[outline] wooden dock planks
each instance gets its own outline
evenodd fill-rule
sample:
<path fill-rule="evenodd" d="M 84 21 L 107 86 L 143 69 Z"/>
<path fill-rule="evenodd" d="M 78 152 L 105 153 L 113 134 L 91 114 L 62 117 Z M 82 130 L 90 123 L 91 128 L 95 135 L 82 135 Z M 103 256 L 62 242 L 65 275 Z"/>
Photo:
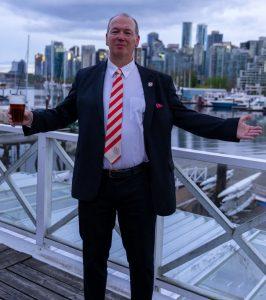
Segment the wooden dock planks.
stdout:
<path fill-rule="evenodd" d="M 55 300 L 70 299 L 83 300 L 83 280 L 73 275 L 37 260 L 26 254 L 12 249 L 0 243 L 0 299 L 9 300 L 29 300 L 33 299 L 44 300 Z M 116 299 L 119 300 L 124 300 L 125 298 L 110 291 L 106 291 L 106 300 Z"/>

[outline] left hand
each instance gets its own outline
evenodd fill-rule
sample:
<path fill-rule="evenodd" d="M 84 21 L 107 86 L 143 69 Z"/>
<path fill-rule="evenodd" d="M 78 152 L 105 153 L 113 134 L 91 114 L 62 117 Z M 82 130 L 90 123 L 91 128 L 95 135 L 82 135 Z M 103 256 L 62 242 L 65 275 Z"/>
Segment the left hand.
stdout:
<path fill-rule="evenodd" d="M 262 127 L 260 126 L 253 126 L 246 124 L 246 121 L 251 119 L 251 115 L 245 115 L 240 118 L 237 129 L 237 138 L 240 139 L 251 140 L 258 136 L 262 134 Z"/>

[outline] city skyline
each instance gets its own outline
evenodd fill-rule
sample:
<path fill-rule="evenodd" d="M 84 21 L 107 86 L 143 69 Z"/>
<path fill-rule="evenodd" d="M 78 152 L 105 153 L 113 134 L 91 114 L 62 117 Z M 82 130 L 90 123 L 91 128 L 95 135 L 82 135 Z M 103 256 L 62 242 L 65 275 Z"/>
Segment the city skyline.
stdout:
<path fill-rule="evenodd" d="M 112 10 L 107 0 L 91 1 L 79 0 L 75 2 L 71 0 L 60 1 L 56 4 L 49 0 L 36 2 L 28 0 L 21 3 L 15 0 L 10 3 L 5 0 L 0 0 L 0 12 L 2 17 L 2 28 L 0 56 L 0 71 L 9 71 L 12 60 L 25 59 L 27 39 L 27 34 L 31 33 L 30 56 L 31 71 L 33 67 L 34 56 L 37 52 L 43 53 L 44 46 L 54 40 L 62 41 L 67 49 L 75 45 L 82 45 L 93 44 L 98 48 L 106 48 L 104 39 L 107 23 L 110 16 L 122 11 L 126 11 L 138 20 L 140 27 L 141 43 L 147 42 L 147 34 L 152 31 L 158 32 L 160 38 L 166 45 L 170 43 L 177 43 L 181 45 L 182 33 L 182 22 L 193 22 L 192 37 L 192 47 L 195 43 L 196 31 L 197 24 L 204 23 L 208 25 L 208 33 L 214 30 L 219 30 L 224 36 L 224 41 L 230 41 L 237 46 L 242 42 L 249 40 L 256 40 L 261 36 L 266 36 L 266 26 L 263 21 L 265 9 L 262 0 L 252 1 L 248 0 L 242 1 L 236 0 L 230 1 L 221 1 L 222 3 L 213 3 L 208 0 L 195 0 L 188 3 L 181 1 L 176 6 L 176 1 L 168 0 L 159 8 L 159 4 L 152 0 L 146 1 L 144 5 L 138 0 L 133 1 L 127 0 L 121 6 L 117 0 L 112 2 Z M 100 9 L 103 5 L 107 8 L 102 13 Z M 89 10 L 93 7 L 94 17 Z M 167 12 L 167 18 L 163 17 Z"/>

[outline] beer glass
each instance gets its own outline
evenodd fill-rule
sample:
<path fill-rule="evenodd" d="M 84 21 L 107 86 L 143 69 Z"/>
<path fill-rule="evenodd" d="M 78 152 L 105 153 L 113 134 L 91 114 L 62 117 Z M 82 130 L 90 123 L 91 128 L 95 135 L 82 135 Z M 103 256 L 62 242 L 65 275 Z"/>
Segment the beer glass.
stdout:
<path fill-rule="evenodd" d="M 16 124 L 21 125 L 23 121 L 24 117 L 25 107 L 25 96 L 21 95 L 12 95 L 10 96 L 9 97 L 10 109 L 10 113 L 12 117 L 12 121 Z"/>

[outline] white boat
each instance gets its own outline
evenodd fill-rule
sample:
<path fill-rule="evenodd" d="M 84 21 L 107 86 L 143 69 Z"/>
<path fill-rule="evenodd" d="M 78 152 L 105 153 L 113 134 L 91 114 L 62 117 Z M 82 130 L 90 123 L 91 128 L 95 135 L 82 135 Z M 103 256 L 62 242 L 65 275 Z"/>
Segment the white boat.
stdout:
<path fill-rule="evenodd" d="M 234 199 L 236 198 L 240 198 L 242 196 L 248 191 L 251 189 L 252 185 L 251 183 L 250 185 L 249 185 L 241 191 L 239 192 L 230 194 L 224 198 L 222 200 L 223 203 Z"/>
<path fill-rule="evenodd" d="M 266 197 L 261 195 L 254 194 L 255 198 L 255 200 L 262 202 L 266 204 Z"/>
<path fill-rule="evenodd" d="M 242 108 L 248 107 L 248 106 L 254 98 L 254 96 L 246 94 L 245 92 L 231 92 L 233 93 L 229 93 L 223 98 L 225 99 L 215 99 L 215 100 L 211 102 L 213 106 L 213 107 L 220 108 L 224 108 L 229 109 L 237 107 L 244 107 Z"/>
<path fill-rule="evenodd" d="M 210 183 L 206 185 L 201 188 L 203 192 L 204 191 L 207 191 L 215 187 L 216 186 L 216 182 L 212 183 Z"/>
<path fill-rule="evenodd" d="M 228 216 L 232 216 L 242 211 L 246 208 L 253 202 L 255 198 L 253 194 L 251 196 L 240 205 L 235 208 L 230 210 L 224 213 Z"/>
<path fill-rule="evenodd" d="M 212 102 L 216 101 L 223 100 L 226 95 L 226 93 L 218 92 L 206 92 L 203 96 L 203 100 L 206 104 L 207 105 L 212 105 Z"/>
<path fill-rule="evenodd" d="M 215 187 L 216 186 L 217 176 L 218 175 L 215 175 L 213 176 L 202 182 L 201 182 L 200 186 L 201 186 L 202 191 L 207 191 Z M 234 170 L 232 169 L 228 170 L 227 171 L 226 180 L 228 181 L 234 174 Z"/>
<path fill-rule="evenodd" d="M 248 186 L 263 173 L 259 172 L 258 172 L 244 179 L 229 187 L 223 191 L 218 195 L 218 198 L 224 197 L 232 193 L 237 193 L 248 187 Z"/>
<path fill-rule="evenodd" d="M 215 175 L 213 176 L 202 182 L 201 182 L 200 186 L 204 186 L 214 182 L 216 182 L 217 178 L 217 175 Z M 234 169 L 229 169 L 231 170 L 227 170 L 226 174 L 226 178 L 227 180 L 231 178 L 232 177 L 234 173 Z"/>
<path fill-rule="evenodd" d="M 264 107 L 266 107 L 266 97 L 262 96 L 257 96 L 253 99 L 252 100 L 248 106 L 248 108 L 253 109 L 251 110 L 262 109 Z"/>
<path fill-rule="evenodd" d="M 212 106 L 215 108 L 231 109 L 233 107 L 238 105 L 234 100 L 226 99 L 216 99 L 218 100 L 211 101 Z"/>

